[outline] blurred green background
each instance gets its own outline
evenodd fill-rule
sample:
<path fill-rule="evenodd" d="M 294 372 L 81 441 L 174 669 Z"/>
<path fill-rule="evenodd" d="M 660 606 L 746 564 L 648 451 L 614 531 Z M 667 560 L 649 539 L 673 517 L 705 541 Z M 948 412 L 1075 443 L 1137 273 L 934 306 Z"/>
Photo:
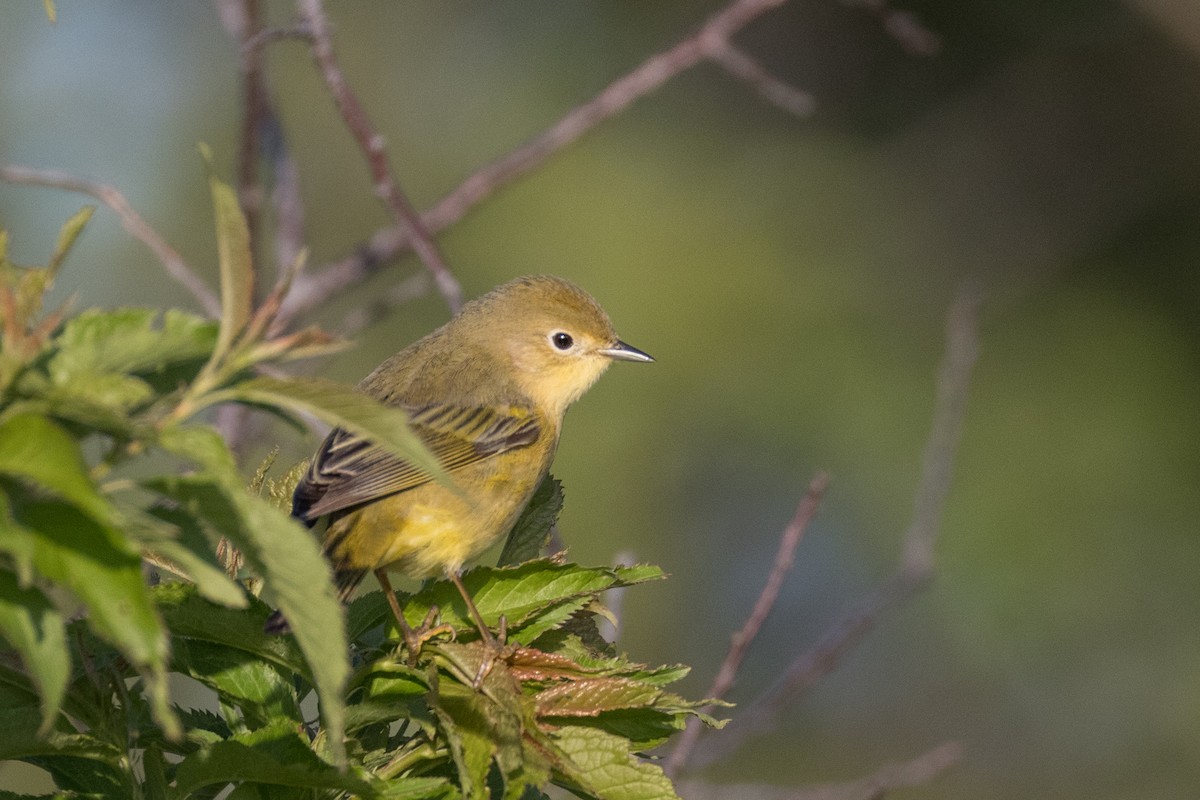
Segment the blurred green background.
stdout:
<path fill-rule="evenodd" d="M 579 281 L 607 307 L 624 338 L 658 357 L 652 368 L 615 367 L 570 416 L 555 470 L 569 492 L 561 527 L 575 561 L 606 564 L 621 550 L 664 566 L 672 578 L 626 597 L 621 643 L 637 660 L 694 664 L 685 692 L 701 695 L 762 585 L 781 531 L 812 474 L 828 469 L 834 482 L 782 595 L 730 698 L 744 704 L 896 564 L 928 429 L 946 308 L 961 277 L 979 275 L 988 291 L 981 352 L 932 587 L 893 615 L 814 690 L 783 710 L 776 730 L 702 773 L 713 781 L 797 786 L 853 779 L 952 739 L 966 747 L 961 764 L 934 783 L 896 796 L 930 798 L 1197 797 L 1200 781 L 1200 193 L 1200 5 L 1184 0 L 931 0 L 902 5 L 942 39 L 935 57 L 908 54 L 862 3 L 798 0 L 755 21 L 736 41 L 778 75 L 815 96 L 816 112 L 803 120 L 779 111 L 713 64 L 688 71 L 491 200 L 440 238 L 470 297 L 517 274 L 548 271 Z M 210 280 L 216 256 L 197 141 L 212 144 L 221 170 L 232 180 L 239 118 L 236 51 L 209 2 L 61 2 L 56 26 L 35 2 L 6 5 L 0 17 L 0 162 L 66 170 L 113 184 Z M 344 69 L 386 139 L 397 173 L 419 207 L 429 206 L 478 166 L 530 137 L 642 60 L 692 31 L 720 3 L 542 2 L 329 4 Z M 313 264 L 345 255 L 389 219 L 371 194 L 367 172 L 299 42 L 269 49 L 269 78 L 301 175 Z M 68 263 L 56 291 L 77 305 L 191 305 L 150 253 L 101 209 Z M 0 184 L 0 221 L 18 263 L 45 259 L 61 222 L 85 201 L 76 195 Z M 348 382 L 446 318 L 445 304 L 431 292 L 362 332 L 354 351 L 308 369 Z M 349 311 L 423 269 L 409 256 L 324 310 L 319 321 L 336 331 Z M 300 457 L 316 444 L 281 431 L 286 458 Z M 289 4 L 269 3 L 272 23 L 290 21 Z"/>

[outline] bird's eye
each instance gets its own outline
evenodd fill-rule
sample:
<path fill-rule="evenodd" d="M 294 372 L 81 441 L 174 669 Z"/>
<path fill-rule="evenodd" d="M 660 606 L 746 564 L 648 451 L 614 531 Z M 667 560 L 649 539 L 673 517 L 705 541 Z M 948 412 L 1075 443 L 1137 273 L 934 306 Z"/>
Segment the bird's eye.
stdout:
<path fill-rule="evenodd" d="M 561 351 L 565 351 L 569 350 L 573 347 L 574 343 L 573 337 L 569 334 L 562 331 L 554 332 L 550 337 L 551 341 L 555 348 Z"/>

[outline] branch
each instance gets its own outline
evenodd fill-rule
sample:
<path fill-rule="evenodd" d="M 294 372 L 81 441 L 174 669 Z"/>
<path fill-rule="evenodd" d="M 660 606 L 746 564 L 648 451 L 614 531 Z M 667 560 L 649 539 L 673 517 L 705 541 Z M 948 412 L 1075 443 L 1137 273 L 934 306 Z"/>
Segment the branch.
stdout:
<path fill-rule="evenodd" d="M 769 102 L 783 110 L 799 117 L 809 117 L 815 109 L 815 102 L 812 95 L 789 85 L 769 72 L 757 61 L 735 46 L 727 43 L 710 54 L 711 59 L 722 67 L 732 75 L 745 82 Z"/>
<path fill-rule="evenodd" d="M 0 179 L 15 184 L 61 189 L 85 194 L 98 200 L 116 213 L 126 231 L 145 244 L 158 258 L 170 276 L 187 289 L 209 316 L 216 318 L 221 314 L 220 302 L 215 294 L 190 268 L 179 253 L 140 216 L 117 189 L 109 185 L 94 182 L 58 171 L 47 171 L 9 165 L 0 167 Z"/>
<path fill-rule="evenodd" d="M 263 27 L 260 0 L 217 0 L 216 5 L 219 16 L 227 32 L 239 45 L 239 68 L 242 84 L 242 120 L 238 150 L 237 187 L 238 198 L 246 221 L 252 252 L 257 251 L 265 193 L 260 174 L 259 162 L 263 129 L 269 114 L 269 101 L 264 78 L 262 48 L 260 44 Z"/>
<path fill-rule="evenodd" d="M 732 686 L 745 656 L 775 604 L 784 579 L 793 565 L 795 552 L 828 486 L 828 475 L 819 472 L 813 479 L 783 533 L 767 580 L 750 614 L 739 631 L 733 634 L 729 650 L 706 696 L 716 700 L 721 700 Z M 678 774 L 688 760 L 702 729 L 697 720 L 692 717 L 664 764 L 664 770 L 670 777 Z M 711 712 L 712 706 L 704 708 L 705 713 Z"/>
<path fill-rule="evenodd" d="M 707 20 L 699 30 L 667 50 L 650 57 L 628 73 L 614 81 L 592 99 L 576 107 L 543 132 L 503 156 L 481 167 L 419 218 L 426 229 L 435 234 L 456 223 L 485 198 L 524 175 L 604 121 L 624 111 L 629 105 L 705 59 L 714 58 L 727 48 L 730 38 L 756 17 L 788 0 L 735 0 Z M 289 319 L 315 308 L 340 291 L 366 280 L 379 265 L 389 262 L 411 246 L 415 248 L 410 225 L 379 230 L 357 252 L 307 277 L 297 286 L 284 309 Z M 302 1 L 320 6 L 316 0 Z"/>
<path fill-rule="evenodd" d="M 849 5 L 856 5 L 864 7 L 879 19 L 885 32 L 895 40 L 910 55 L 930 57 L 937 55 L 940 51 L 942 42 L 940 36 L 926 27 L 913 12 L 896 10 L 890 7 L 888 0 L 843 0 Z"/>
<path fill-rule="evenodd" d="M 941 516 L 952 480 L 953 464 L 964 420 L 971 373 L 978 351 L 978 316 L 982 293 L 970 283 L 960 288 L 947 317 L 946 348 L 937 383 L 937 396 L 930 433 L 925 446 L 920 480 L 916 491 L 912 520 L 905 535 L 901 565 L 886 582 L 849 610 L 810 649 L 797 656 L 782 675 L 738 717 L 738 724 L 718 737 L 712 737 L 699 756 L 700 767 L 730 755 L 750 737 L 772 730 L 781 709 L 838 666 L 842 657 L 865 637 L 888 611 L 903 605 L 934 577 L 934 552 L 940 528 Z"/>
<path fill-rule="evenodd" d="M 424 295 L 429 290 L 429 277 L 427 272 L 418 272 L 402 281 L 392 284 L 381 297 L 354 308 L 344 317 L 340 326 L 336 329 L 339 335 L 346 339 L 353 339 L 359 332 L 387 316 L 394 308 Z"/>
<path fill-rule="evenodd" d="M 430 232 L 391 172 L 382 136 L 373 129 L 362 106 L 340 69 L 332 43 L 330 28 L 321 0 L 297 0 L 297 8 L 311 35 L 311 50 L 332 97 L 345 123 L 363 151 L 374 181 L 376 194 L 384 201 L 396 222 L 407 229 L 412 247 L 431 274 L 453 314 L 462 306 L 462 289 L 446 263 Z"/>

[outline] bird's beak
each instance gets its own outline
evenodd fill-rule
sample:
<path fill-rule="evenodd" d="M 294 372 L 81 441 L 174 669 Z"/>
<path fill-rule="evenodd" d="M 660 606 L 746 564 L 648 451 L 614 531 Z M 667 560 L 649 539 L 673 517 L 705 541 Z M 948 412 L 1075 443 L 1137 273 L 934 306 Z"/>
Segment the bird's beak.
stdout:
<path fill-rule="evenodd" d="M 597 350 L 598 353 L 614 360 L 637 362 L 654 362 L 655 360 L 652 356 L 630 345 L 618 340 L 614 346 Z"/>

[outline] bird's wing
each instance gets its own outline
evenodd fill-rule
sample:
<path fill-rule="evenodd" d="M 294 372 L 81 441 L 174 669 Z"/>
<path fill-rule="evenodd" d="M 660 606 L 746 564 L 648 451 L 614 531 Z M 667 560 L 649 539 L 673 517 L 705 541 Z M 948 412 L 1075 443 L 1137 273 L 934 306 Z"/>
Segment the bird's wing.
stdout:
<path fill-rule="evenodd" d="M 293 495 L 293 515 L 309 523 L 324 515 L 425 484 L 433 479 L 425 471 L 342 429 L 336 429 L 327 436 Z M 449 473 L 508 450 L 533 443 L 542 431 L 537 416 L 529 407 L 515 406 L 483 407 L 450 406 L 437 404 L 409 410 L 411 428 Z"/>

